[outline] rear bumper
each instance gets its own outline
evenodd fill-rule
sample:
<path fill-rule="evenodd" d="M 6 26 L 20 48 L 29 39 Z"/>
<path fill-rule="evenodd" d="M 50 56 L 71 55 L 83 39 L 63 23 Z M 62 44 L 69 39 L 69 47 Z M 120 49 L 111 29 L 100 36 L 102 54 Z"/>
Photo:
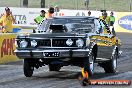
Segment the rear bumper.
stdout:
<path fill-rule="evenodd" d="M 75 57 L 88 57 L 89 49 L 78 49 L 74 50 L 15 50 L 14 52 L 16 53 L 17 57 L 22 58 L 60 58 Z"/>

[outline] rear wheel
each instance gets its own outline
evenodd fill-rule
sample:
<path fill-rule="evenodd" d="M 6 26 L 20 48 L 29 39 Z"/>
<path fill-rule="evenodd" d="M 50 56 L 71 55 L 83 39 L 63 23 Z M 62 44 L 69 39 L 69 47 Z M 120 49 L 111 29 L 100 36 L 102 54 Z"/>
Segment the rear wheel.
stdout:
<path fill-rule="evenodd" d="M 115 73 L 117 68 L 117 64 L 118 52 L 116 50 L 113 56 L 112 56 L 110 61 L 103 63 L 103 67 L 105 71 L 105 73 Z"/>
<path fill-rule="evenodd" d="M 27 77 L 31 77 L 33 75 L 34 67 L 32 65 L 32 61 L 29 59 L 24 59 L 24 63 L 23 67 L 24 75 Z"/>
<path fill-rule="evenodd" d="M 49 71 L 58 71 L 62 68 L 61 67 L 60 65 L 49 64 Z"/>

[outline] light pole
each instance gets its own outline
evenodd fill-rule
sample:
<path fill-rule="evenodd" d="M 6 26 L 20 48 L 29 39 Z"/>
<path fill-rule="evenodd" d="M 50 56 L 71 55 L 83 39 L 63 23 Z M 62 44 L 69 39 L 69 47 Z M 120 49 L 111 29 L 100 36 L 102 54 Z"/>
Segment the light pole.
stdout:
<path fill-rule="evenodd" d="M 28 7 L 28 0 L 23 0 L 23 5 L 24 7 Z"/>
<path fill-rule="evenodd" d="M 78 11 L 78 0 L 77 0 L 76 8 Z"/>
<path fill-rule="evenodd" d="M 48 2 L 48 6 L 47 6 L 49 9 L 50 5 L 50 0 L 46 1 Z"/>
<path fill-rule="evenodd" d="M 87 10 L 88 10 L 89 0 L 85 0 L 85 5 Z"/>
<path fill-rule="evenodd" d="M 104 1 L 104 11 L 106 9 L 105 6 L 105 0 Z"/>
<path fill-rule="evenodd" d="M 41 8 L 45 8 L 45 0 L 41 0 Z"/>
<path fill-rule="evenodd" d="M 132 0 L 130 0 L 130 13 L 132 10 Z"/>
<path fill-rule="evenodd" d="M 21 6 L 21 0 L 20 1 L 20 8 Z"/>

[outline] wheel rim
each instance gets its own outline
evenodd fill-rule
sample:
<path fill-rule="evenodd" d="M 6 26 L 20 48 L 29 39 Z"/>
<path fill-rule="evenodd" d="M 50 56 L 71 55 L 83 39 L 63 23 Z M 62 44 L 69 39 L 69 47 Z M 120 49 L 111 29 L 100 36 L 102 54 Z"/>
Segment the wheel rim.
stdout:
<path fill-rule="evenodd" d="M 113 68 L 116 69 L 117 67 L 117 53 L 115 53 L 113 57 Z"/>
<path fill-rule="evenodd" d="M 90 69 L 92 74 L 94 73 L 94 64 L 93 55 L 90 55 L 89 58 L 90 65 Z"/>
<path fill-rule="evenodd" d="M 34 69 L 34 67 L 29 68 L 31 69 L 32 72 Z"/>

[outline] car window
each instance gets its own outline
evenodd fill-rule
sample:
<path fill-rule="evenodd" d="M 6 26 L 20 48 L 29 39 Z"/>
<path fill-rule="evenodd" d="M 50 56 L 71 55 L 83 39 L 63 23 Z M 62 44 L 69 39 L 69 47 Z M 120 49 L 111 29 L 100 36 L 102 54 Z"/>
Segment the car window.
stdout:
<path fill-rule="evenodd" d="M 40 24 L 38 25 L 37 30 L 46 31 L 47 31 L 51 23 L 51 21 L 49 20 L 45 20 Z"/>
<path fill-rule="evenodd" d="M 101 30 L 100 28 L 100 33 L 104 33 L 105 28 L 106 30 L 105 24 L 101 21 L 103 20 L 100 20 Z"/>
<path fill-rule="evenodd" d="M 100 33 L 101 29 L 101 27 L 100 23 L 98 19 L 95 19 L 94 21 L 95 25 L 95 29 L 97 33 Z"/>
<path fill-rule="evenodd" d="M 65 32 L 76 32 L 83 33 L 87 33 L 95 31 L 95 28 L 94 19 L 90 19 L 86 18 L 88 19 L 84 18 L 60 18 L 56 19 L 50 19 L 43 21 L 43 23 L 37 28 L 40 30 L 45 30 L 43 31 L 51 30 L 49 29 L 50 25 L 55 25 L 56 24 L 63 25 L 66 29 L 67 31 Z"/>

